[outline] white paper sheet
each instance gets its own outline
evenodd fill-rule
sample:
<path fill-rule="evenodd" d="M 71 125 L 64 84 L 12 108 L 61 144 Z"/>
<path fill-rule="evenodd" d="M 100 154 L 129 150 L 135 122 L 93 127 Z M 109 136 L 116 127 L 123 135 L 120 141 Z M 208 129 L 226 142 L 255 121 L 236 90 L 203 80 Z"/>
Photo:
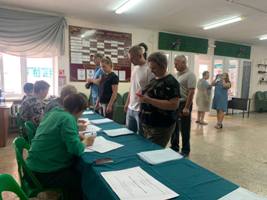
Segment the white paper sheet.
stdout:
<path fill-rule="evenodd" d="M 94 114 L 94 111 L 90 110 L 87 110 L 83 112 L 84 116 L 86 114 Z"/>
<path fill-rule="evenodd" d="M 167 149 L 155 150 L 142 152 L 138 153 L 138 155 L 141 159 L 150 164 L 154 165 L 166 162 L 173 160 L 177 160 L 183 158 L 183 156 L 182 156 L 178 153 L 169 148 L 165 148 Z"/>
<path fill-rule="evenodd" d="M 119 80 L 121 81 L 125 81 L 126 79 L 126 72 L 124 70 L 120 70 L 119 73 Z"/>
<path fill-rule="evenodd" d="M 89 123 L 89 119 L 87 118 L 79 118 L 78 121 L 80 120 L 85 121 Z"/>
<path fill-rule="evenodd" d="M 101 130 L 101 128 L 92 124 L 89 124 L 86 129 L 86 132 L 96 132 Z"/>
<path fill-rule="evenodd" d="M 228 194 L 217 200 L 267 200 L 267 198 L 266 197 L 262 197 L 241 187 L 239 187 L 239 188 Z"/>
<path fill-rule="evenodd" d="M 90 120 L 91 123 L 96 124 L 100 124 L 113 122 L 111 119 L 105 118 L 103 119 Z"/>
<path fill-rule="evenodd" d="M 93 145 L 89 147 L 87 147 L 87 148 L 100 153 L 104 153 L 108 152 L 112 150 L 114 150 L 123 146 L 124 145 L 114 142 L 113 142 L 109 140 L 108 140 L 101 136 L 97 136 L 94 141 Z"/>
<path fill-rule="evenodd" d="M 134 132 L 126 128 L 117 128 L 119 129 L 104 130 L 104 131 L 108 136 L 112 137 L 124 135 L 133 134 Z"/>
<path fill-rule="evenodd" d="M 77 80 L 85 80 L 85 69 L 78 69 L 77 72 Z"/>
<path fill-rule="evenodd" d="M 131 168 L 122 170 L 106 172 L 102 172 L 101 174 L 107 182 L 112 189 L 117 195 L 121 200 L 159 200 L 163 200 L 173 198 L 179 196 L 179 195 L 158 181 L 142 169 L 138 167 Z"/>

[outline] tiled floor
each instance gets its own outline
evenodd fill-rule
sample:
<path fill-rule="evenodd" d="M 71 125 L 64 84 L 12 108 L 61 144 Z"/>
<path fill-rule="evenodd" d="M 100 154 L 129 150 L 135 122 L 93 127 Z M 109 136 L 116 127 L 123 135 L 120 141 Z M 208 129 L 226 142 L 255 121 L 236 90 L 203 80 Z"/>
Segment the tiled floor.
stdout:
<path fill-rule="evenodd" d="M 251 114 L 250 118 L 243 118 L 239 115 L 229 116 L 226 117 L 223 130 L 216 130 L 214 127 L 216 119 L 214 116 L 208 116 L 207 120 L 210 124 L 206 126 L 200 126 L 195 123 L 195 114 L 193 115 L 192 126 L 191 146 L 192 148 L 190 159 L 202 166 L 239 185 L 259 194 L 267 196 L 267 114 Z M 8 173 L 13 175 L 18 181 L 17 167 L 13 150 L 11 144 L 15 134 L 9 136 L 8 146 L 4 148 L 0 148 L 0 173 Z M 9 195 L 6 199 L 15 199 Z"/>

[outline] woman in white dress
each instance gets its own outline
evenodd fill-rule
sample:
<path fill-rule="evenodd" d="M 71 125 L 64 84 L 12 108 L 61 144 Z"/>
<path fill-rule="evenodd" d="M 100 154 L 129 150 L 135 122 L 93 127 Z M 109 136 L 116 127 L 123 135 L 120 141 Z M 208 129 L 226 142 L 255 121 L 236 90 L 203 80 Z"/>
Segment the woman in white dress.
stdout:
<path fill-rule="evenodd" d="M 208 82 L 207 80 L 209 79 L 209 73 L 208 71 L 204 71 L 202 74 L 202 79 L 199 80 L 197 84 L 197 88 L 196 103 L 198 107 L 198 111 L 196 124 L 197 123 L 199 123 L 201 125 L 207 125 L 208 123 L 204 121 L 205 113 L 205 112 L 209 112 L 210 108 L 211 96 L 211 86 Z"/>

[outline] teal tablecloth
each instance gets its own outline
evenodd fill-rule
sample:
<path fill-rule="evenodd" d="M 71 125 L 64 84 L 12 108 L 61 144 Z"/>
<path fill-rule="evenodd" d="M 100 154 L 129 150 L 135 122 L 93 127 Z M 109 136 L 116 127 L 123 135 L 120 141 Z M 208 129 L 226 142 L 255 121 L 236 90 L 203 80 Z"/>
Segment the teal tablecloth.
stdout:
<path fill-rule="evenodd" d="M 186 159 L 177 160 L 157 165 L 150 165 L 139 159 L 136 153 L 147 150 L 160 149 L 161 147 L 136 134 L 132 135 L 116 137 L 110 138 L 101 132 L 97 135 L 102 135 L 110 140 L 124 144 L 124 146 L 113 151 L 103 154 L 93 152 L 84 154 L 80 162 L 80 169 L 82 172 L 82 185 L 85 196 L 88 200 L 102 200 L 119 199 L 116 195 L 105 181 L 101 175 L 101 172 L 119 170 L 139 166 L 162 183 L 180 195 L 180 196 L 175 199 L 182 200 L 215 200 L 238 188 L 238 186 L 209 171 Z M 100 158 L 108 158 L 112 158 L 114 162 L 112 163 L 101 165 L 97 165 L 93 164 L 93 161 Z M 106 129 L 116 128 L 121 126 L 115 123 L 109 123 L 107 124 L 100 125 L 101 128 Z M 97 119 L 102 117 L 94 114 L 95 115 L 85 115 L 90 119 Z"/>

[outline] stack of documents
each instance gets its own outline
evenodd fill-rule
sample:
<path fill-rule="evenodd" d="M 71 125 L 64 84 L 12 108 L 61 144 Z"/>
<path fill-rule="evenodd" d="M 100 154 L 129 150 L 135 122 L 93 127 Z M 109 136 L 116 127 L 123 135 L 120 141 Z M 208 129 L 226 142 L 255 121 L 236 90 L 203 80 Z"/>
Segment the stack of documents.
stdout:
<path fill-rule="evenodd" d="M 263 197 L 260 196 L 243 188 L 239 187 L 239 188 L 228 194 L 217 200 L 267 200 L 267 198 Z"/>
<path fill-rule="evenodd" d="M 108 136 L 112 137 L 124 135 L 133 134 L 134 132 L 126 128 L 117 128 L 119 129 L 104 130 L 104 131 Z"/>
<path fill-rule="evenodd" d="M 78 132 L 82 134 L 91 133 L 95 133 L 101 130 L 101 128 L 92 124 L 89 124 L 86 129 L 85 131 L 80 131 Z"/>
<path fill-rule="evenodd" d="M 105 137 L 99 136 L 97 137 L 96 137 L 92 146 L 86 148 L 85 151 L 86 152 L 90 152 L 91 150 L 101 153 L 105 153 L 118 148 L 122 147 L 124 145 L 114 142 L 113 142 L 104 138 Z"/>
<path fill-rule="evenodd" d="M 101 130 L 101 128 L 92 124 L 89 124 L 86 129 L 86 132 L 96 132 Z"/>
<path fill-rule="evenodd" d="M 90 110 L 87 110 L 83 112 L 84 116 L 86 114 L 94 114 L 94 112 Z"/>
<path fill-rule="evenodd" d="M 144 161 L 150 164 L 154 165 L 166 162 L 173 160 L 175 160 L 183 158 L 183 156 L 182 156 L 178 153 L 169 148 L 165 148 L 167 149 L 157 150 L 155 150 L 143 152 L 138 153 L 138 156 Z"/>
<path fill-rule="evenodd" d="M 131 168 L 122 170 L 106 172 L 102 172 L 101 174 L 112 189 L 121 200 L 164 200 L 173 198 L 179 196 L 179 195 L 158 181 L 142 169 L 138 167 Z"/>
<path fill-rule="evenodd" d="M 84 121 L 89 123 L 89 119 L 87 118 L 80 118 L 79 117 L 78 122 L 79 120 Z"/>
<path fill-rule="evenodd" d="M 96 124 L 100 124 L 114 122 L 110 119 L 106 118 L 102 119 L 100 119 L 90 120 L 91 123 Z"/>

